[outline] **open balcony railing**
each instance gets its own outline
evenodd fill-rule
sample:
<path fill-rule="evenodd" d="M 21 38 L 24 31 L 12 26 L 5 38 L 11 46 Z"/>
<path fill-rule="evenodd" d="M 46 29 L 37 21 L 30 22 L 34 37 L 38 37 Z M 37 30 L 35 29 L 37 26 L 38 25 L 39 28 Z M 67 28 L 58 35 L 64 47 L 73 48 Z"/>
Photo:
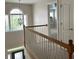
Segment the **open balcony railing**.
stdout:
<path fill-rule="evenodd" d="M 72 40 L 69 40 L 69 44 L 65 43 L 61 41 L 51 37 L 46 34 L 47 32 L 48 34 L 48 29 L 47 31 L 48 27 L 47 25 L 35 25 L 37 26 L 32 26 L 24 27 L 24 33 L 25 39 L 24 37 L 25 41 L 24 39 L 24 45 L 29 52 L 30 54 L 33 58 L 34 59 L 73 59 L 74 46 Z"/>

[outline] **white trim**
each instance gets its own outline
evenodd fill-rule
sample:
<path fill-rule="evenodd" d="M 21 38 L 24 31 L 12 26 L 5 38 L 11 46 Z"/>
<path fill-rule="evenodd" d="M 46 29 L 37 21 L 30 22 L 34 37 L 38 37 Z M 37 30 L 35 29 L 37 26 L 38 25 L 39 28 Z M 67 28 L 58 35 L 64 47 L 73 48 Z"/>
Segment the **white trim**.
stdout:
<path fill-rule="evenodd" d="M 13 48 L 8 50 L 8 52 L 11 52 L 19 50 L 24 49 L 24 46 L 20 46 L 20 47 Z"/>

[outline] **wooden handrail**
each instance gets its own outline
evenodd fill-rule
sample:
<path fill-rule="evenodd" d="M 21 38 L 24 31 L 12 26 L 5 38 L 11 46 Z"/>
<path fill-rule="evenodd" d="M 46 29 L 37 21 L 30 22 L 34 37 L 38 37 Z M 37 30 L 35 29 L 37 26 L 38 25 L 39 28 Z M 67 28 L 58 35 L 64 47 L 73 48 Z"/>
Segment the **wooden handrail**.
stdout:
<path fill-rule="evenodd" d="M 69 40 L 69 44 L 62 42 L 54 38 L 53 38 L 41 33 L 29 28 L 25 29 L 28 30 L 29 30 L 29 31 L 34 33 L 47 39 L 51 42 L 55 43 L 67 49 L 69 57 L 68 59 L 72 59 L 73 51 L 74 53 L 74 48 L 73 41 L 71 40 Z"/>
<path fill-rule="evenodd" d="M 31 32 L 35 33 L 49 40 L 50 41 L 55 43 L 65 48 L 69 48 L 69 45 L 60 41 L 57 40 L 44 34 L 43 34 L 31 29 L 26 29 L 29 30 Z"/>
<path fill-rule="evenodd" d="M 26 28 L 30 28 L 37 27 L 48 26 L 47 24 L 43 25 L 36 25 L 30 26 L 26 26 Z"/>

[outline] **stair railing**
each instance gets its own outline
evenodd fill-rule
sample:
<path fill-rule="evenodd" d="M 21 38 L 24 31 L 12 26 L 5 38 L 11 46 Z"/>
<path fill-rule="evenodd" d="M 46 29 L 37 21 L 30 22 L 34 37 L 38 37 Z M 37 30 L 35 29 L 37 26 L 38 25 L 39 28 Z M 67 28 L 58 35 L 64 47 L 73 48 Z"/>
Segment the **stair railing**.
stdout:
<path fill-rule="evenodd" d="M 44 34 L 45 33 L 42 33 L 38 31 L 36 31 L 37 29 L 36 30 L 33 28 L 42 27 L 42 28 L 45 27 L 47 28 L 47 24 L 45 25 L 39 25 L 24 27 L 25 29 L 25 34 L 24 32 L 25 38 L 24 43 L 25 47 L 27 47 L 33 51 L 33 54 L 34 52 L 36 57 L 37 55 L 38 59 L 73 59 L 73 55 L 74 49 L 73 41 L 71 40 L 69 40 L 69 44 L 62 42 L 62 39 L 61 41 L 56 39 Z M 42 30 L 45 31 L 45 29 Z"/>

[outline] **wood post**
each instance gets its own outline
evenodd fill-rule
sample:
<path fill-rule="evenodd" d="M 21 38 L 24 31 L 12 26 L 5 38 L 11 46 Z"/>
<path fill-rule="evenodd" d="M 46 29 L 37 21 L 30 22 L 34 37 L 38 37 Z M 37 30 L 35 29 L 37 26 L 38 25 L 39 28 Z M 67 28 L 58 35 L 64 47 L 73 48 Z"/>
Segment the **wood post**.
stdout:
<path fill-rule="evenodd" d="M 71 40 L 69 40 L 69 43 L 68 54 L 69 59 L 72 59 L 73 51 L 74 53 L 74 48 L 73 41 Z"/>

